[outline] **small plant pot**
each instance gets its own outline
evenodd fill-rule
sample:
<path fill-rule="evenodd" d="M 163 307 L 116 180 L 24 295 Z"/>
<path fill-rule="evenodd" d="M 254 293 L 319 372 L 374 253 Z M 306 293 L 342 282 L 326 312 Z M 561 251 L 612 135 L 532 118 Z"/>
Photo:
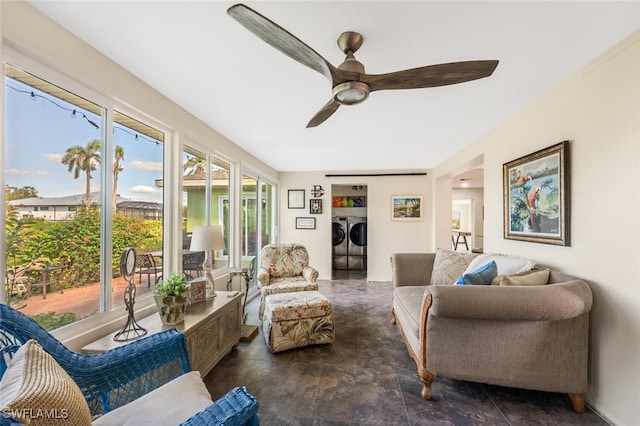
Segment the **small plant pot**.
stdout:
<path fill-rule="evenodd" d="M 177 296 L 170 296 L 154 295 L 154 299 L 157 306 L 162 323 L 166 325 L 174 325 L 184 321 L 185 314 L 188 300 L 185 294 Z"/>

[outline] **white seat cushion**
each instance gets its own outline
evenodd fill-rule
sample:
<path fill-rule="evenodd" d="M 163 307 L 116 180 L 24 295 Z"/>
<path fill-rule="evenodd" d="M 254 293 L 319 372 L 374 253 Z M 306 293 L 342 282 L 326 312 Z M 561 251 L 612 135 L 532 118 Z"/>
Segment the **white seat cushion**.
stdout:
<path fill-rule="evenodd" d="M 133 425 L 178 425 L 212 404 L 212 399 L 202 380 L 198 371 L 192 371 L 179 377 L 143 396 L 96 419 L 92 425 L 111 425 L 116 426 Z"/>
<path fill-rule="evenodd" d="M 535 266 L 535 262 L 525 258 L 500 254 L 494 254 L 489 253 L 485 254 L 482 254 L 474 258 L 470 263 L 462 275 L 470 273 L 493 260 L 496 263 L 498 275 L 511 275 L 530 270 Z"/>

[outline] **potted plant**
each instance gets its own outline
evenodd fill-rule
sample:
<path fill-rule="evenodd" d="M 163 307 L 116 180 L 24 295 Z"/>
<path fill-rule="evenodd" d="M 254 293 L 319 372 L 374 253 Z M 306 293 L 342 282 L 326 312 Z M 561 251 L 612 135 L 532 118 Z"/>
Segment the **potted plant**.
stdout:
<path fill-rule="evenodd" d="M 188 282 L 182 274 L 177 273 L 173 273 L 167 280 L 163 280 L 154 287 L 154 297 L 158 310 L 160 316 L 163 323 L 169 325 L 174 325 L 183 321 L 185 314 L 188 300 L 187 293 L 189 285 Z"/>

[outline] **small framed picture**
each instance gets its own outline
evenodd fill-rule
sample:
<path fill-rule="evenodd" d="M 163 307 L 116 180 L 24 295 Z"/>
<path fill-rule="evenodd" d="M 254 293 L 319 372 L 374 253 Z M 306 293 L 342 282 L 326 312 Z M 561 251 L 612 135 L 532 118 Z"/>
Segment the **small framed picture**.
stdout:
<path fill-rule="evenodd" d="M 322 214 L 322 200 L 320 199 L 310 199 L 310 214 Z"/>
<path fill-rule="evenodd" d="M 391 208 L 391 221 L 419 221 L 423 220 L 423 195 L 392 195 Z"/>
<path fill-rule="evenodd" d="M 316 227 L 316 220 L 315 218 L 307 217 L 296 217 L 296 229 L 315 229 Z"/>
<path fill-rule="evenodd" d="M 199 279 L 197 280 L 191 281 L 190 286 L 190 303 L 192 304 L 197 303 L 206 299 L 206 281 L 203 279 Z"/>
<path fill-rule="evenodd" d="M 305 193 L 304 189 L 289 189 L 288 192 L 288 209 L 301 209 L 305 208 Z"/>

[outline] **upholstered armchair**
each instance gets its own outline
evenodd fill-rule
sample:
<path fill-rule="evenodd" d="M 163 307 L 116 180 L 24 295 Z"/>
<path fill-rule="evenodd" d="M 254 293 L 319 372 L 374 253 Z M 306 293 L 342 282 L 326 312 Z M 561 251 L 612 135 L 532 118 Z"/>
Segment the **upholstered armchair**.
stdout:
<path fill-rule="evenodd" d="M 317 280 L 319 271 L 309 265 L 309 256 L 306 248 L 299 244 L 291 244 L 270 244 L 263 247 L 261 253 L 261 266 L 257 275 L 258 285 L 261 292 L 261 300 L 259 312 L 260 319 L 262 319 L 265 297 L 271 294 L 291 292 L 318 290 Z"/>

